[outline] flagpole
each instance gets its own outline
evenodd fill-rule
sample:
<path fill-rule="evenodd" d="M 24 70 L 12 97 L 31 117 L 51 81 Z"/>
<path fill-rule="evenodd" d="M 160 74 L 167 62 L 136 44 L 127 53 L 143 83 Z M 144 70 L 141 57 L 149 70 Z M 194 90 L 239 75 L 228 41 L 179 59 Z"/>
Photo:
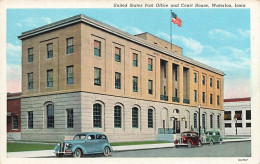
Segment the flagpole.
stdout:
<path fill-rule="evenodd" d="M 170 37 L 171 49 L 172 51 L 172 21 L 171 23 L 172 15 L 172 10 L 170 10 Z"/>

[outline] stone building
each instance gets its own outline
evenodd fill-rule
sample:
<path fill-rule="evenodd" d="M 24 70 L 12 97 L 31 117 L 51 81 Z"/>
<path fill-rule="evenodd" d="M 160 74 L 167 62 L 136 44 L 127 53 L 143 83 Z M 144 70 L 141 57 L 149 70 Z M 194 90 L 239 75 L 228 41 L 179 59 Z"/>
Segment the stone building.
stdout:
<path fill-rule="evenodd" d="M 23 140 L 59 140 L 68 135 L 72 135 L 77 132 L 93 131 L 102 132 L 108 135 L 110 141 L 155 140 L 158 134 L 168 130 L 172 133 L 178 133 L 188 130 L 198 130 L 198 104 L 201 103 L 201 118 L 202 126 L 207 129 L 215 129 L 224 134 L 223 109 L 223 72 L 187 57 L 182 54 L 182 48 L 161 39 L 148 33 L 139 34 L 134 36 L 84 15 L 78 15 L 25 32 L 19 38 L 22 42 L 22 90 L 21 109 L 22 123 L 21 127 Z"/>

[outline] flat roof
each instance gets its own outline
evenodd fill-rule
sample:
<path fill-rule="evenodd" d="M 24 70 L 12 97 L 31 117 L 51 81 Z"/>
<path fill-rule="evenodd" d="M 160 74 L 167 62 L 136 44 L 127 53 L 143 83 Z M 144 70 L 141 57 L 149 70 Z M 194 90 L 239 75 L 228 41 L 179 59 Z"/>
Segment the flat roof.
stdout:
<path fill-rule="evenodd" d="M 224 102 L 233 102 L 246 101 L 251 101 L 251 98 L 250 97 L 246 97 L 244 98 L 236 98 L 224 99 Z"/>
<path fill-rule="evenodd" d="M 205 64 L 201 63 L 183 55 L 179 55 L 169 50 L 162 48 L 150 43 L 143 39 L 133 35 L 111 26 L 104 23 L 96 20 L 84 15 L 80 14 L 72 17 L 55 22 L 35 29 L 24 32 L 19 36 L 17 37 L 21 40 L 41 34 L 54 30 L 67 26 L 78 23 L 85 23 L 96 28 L 100 29 L 120 37 L 133 42 L 149 48 L 169 56 L 199 67 L 223 76 L 226 75 L 221 71 Z"/>

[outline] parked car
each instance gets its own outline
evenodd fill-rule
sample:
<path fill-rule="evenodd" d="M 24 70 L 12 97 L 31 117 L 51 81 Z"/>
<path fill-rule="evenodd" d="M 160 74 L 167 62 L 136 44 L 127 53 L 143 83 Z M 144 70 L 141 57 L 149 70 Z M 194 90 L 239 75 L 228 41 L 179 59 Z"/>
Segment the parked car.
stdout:
<path fill-rule="evenodd" d="M 182 132 L 181 134 L 181 138 L 175 140 L 174 143 L 176 148 L 178 148 L 180 146 L 188 146 L 189 148 L 193 145 L 199 146 L 199 148 L 202 144 L 200 143 L 202 143 L 197 132 L 189 131 L 185 131 L 187 132 Z"/>
<path fill-rule="evenodd" d="M 85 133 L 79 133 L 74 136 L 73 140 L 65 140 L 56 145 L 54 149 L 57 157 L 61 157 L 65 155 L 72 155 L 77 158 L 79 158 L 84 155 L 88 154 L 92 154 L 103 153 L 105 157 L 106 156 L 109 156 L 112 151 L 113 151 L 111 146 L 110 145 L 107 137 L 105 134 L 94 132 L 87 132 Z"/>
<path fill-rule="evenodd" d="M 205 143 L 210 143 L 210 145 L 214 145 L 212 144 L 216 143 L 222 144 L 222 139 L 220 135 L 219 131 L 206 131 L 205 134 L 206 140 L 205 138 Z"/>

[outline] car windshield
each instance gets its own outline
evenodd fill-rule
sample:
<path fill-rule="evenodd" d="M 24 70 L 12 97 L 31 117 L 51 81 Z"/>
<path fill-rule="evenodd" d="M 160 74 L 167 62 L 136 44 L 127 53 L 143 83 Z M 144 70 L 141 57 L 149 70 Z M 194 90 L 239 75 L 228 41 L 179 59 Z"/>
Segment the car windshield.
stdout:
<path fill-rule="evenodd" d="M 185 137 L 189 136 L 188 137 L 192 136 L 192 133 L 182 133 L 182 136 L 187 136 Z"/>
<path fill-rule="evenodd" d="M 73 139 L 74 140 L 83 140 L 87 137 L 86 136 L 85 134 L 80 134 L 76 135 Z"/>

